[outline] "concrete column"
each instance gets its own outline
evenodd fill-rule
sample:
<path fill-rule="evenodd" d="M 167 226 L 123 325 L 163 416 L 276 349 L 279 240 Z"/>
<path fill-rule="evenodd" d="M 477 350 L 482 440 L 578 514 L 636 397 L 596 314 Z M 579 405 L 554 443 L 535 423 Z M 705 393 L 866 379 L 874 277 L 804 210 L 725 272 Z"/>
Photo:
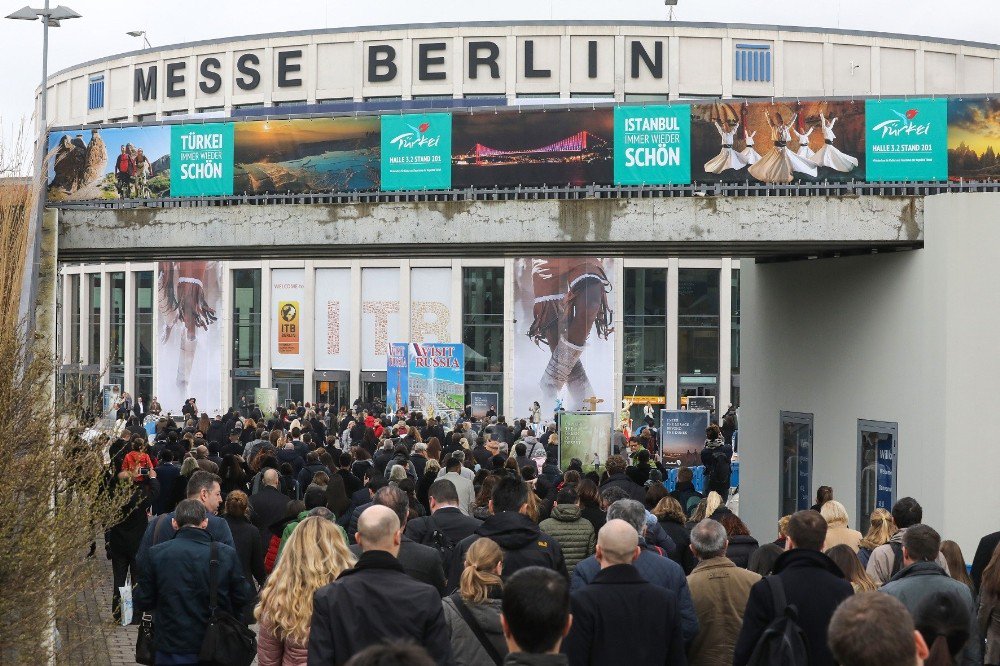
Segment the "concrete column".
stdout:
<path fill-rule="evenodd" d="M 65 272 L 63 276 L 62 293 L 62 300 L 63 304 L 62 313 L 62 350 L 61 365 L 69 364 L 75 362 L 71 356 L 71 344 L 72 316 L 70 307 L 72 291 L 72 275 Z"/>
<path fill-rule="evenodd" d="M 621 401 L 623 396 L 624 362 L 624 273 L 625 268 L 623 260 L 619 259 L 615 263 L 614 267 L 613 284 L 618 286 L 612 292 L 614 300 L 612 306 L 614 310 L 613 317 L 613 324 L 616 335 L 613 370 L 614 368 L 613 403 L 606 410 L 617 414 L 620 409 Z M 615 427 L 618 422 L 617 417 L 614 422 Z"/>
<path fill-rule="evenodd" d="M 86 364 L 93 362 L 89 359 L 89 346 L 90 334 L 89 317 L 90 303 L 89 274 L 80 273 L 80 296 L 79 300 L 80 310 L 80 346 L 79 363 Z"/>
<path fill-rule="evenodd" d="M 679 258 L 670 258 L 668 263 L 667 282 L 667 313 L 666 394 L 666 409 L 676 409 L 679 404 L 678 377 L 678 304 L 679 278 Z"/>
<path fill-rule="evenodd" d="M 411 338 L 410 301 L 411 301 L 410 284 L 410 261 L 407 259 L 401 259 L 399 266 L 399 312 L 402 340 L 387 340 L 390 344 L 394 342 L 410 342 Z"/>
<path fill-rule="evenodd" d="M 513 362 L 514 350 L 514 290 L 513 286 L 514 270 L 514 258 L 505 258 L 504 263 L 504 352 L 503 375 L 503 393 L 504 399 L 503 412 L 513 414 L 512 408 L 513 404 L 513 374 L 514 366 Z"/>
<path fill-rule="evenodd" d="M 102 265 L 101 284 L 100 343 L 100 375 L 102 384 L 107 383 L 109 372 L 110 338 L 111 295 L 110 278 L 111 272 L 106 269 L 106 265 Z"/>
<path fill-rule="evenodd" d="M 224 411 L 234 404 L 232 392 L 233 378 L 231 372 L 233 365 L 233 311 L 234 307 L 231 269 L 228 262 L 221 262 L 221 314 L 218 323 L 221 327 L 222 360 L 221 375 L 221 405 Z M 155 355 L 154 357 L 154 374 L 155 372 Z"/>
<path fill-rule="evenodd" d="M 351 265 L 351 295 L 349 307 L 349 324 L 352 328 L 350 339 L 351 343 L 350 358 L 350 389 L 349 400 L 352 404 L 361 394 L 362 305 L 361 260 L 352 260 Z"/>
<path fill-rule="evenodd" d="M 462 260 L 457 258 L 452 260 L 451 287 L 451 305 L 450 336 L 452 342 L 458 343 L 463 342 L 463 316 L 464 312 L 463 303 L 463 295 L 462 291 L 463 279 Z"/>
<path fill-rule="evenodd" d="M 306 260 L 304 270 L 304 302 L 300 307 L 300 319 L 301 339 L 303 358 L 303 377 L 304 387 L 303 400 L 309 402 L 315 402 L 315 384 L 313 380 L 313 375 L 315 364 L 315 306 L 316 302 L 315 285 L 315 268 L 313 260 Z"/>
<path fill-rule="evenodd" d="M 124 391 L 134 395 L 135 348 L 135 281 L 131 263 L 126 263 L 124 268 L 125 284 L 124 310 L 125 316 L 125 330 L 124 343 L 125 347 L 124 362 Z"/>
<path fill-rule="evenodd" d="M 731 397 L 732 333 L 731 323 L 732 309 L 732 291 L 731 287 L 732 273 L 732 259 L 723 257 L 720 275 L 720 343 L 719 392 L 717 400 L 717 416 L 721 417 L 730 402 Z"/>
<path fill-rule="evenodd" d="M 269 260 L 262 260 L 261 265 L 261 341 L 260 358 L 261 388 L 268 388 L 272 386 L 271 375 L 271 348 L 270 343 L 272 332 L 272 306 L 271 299 L 272 287 L 271 268 Z"/>

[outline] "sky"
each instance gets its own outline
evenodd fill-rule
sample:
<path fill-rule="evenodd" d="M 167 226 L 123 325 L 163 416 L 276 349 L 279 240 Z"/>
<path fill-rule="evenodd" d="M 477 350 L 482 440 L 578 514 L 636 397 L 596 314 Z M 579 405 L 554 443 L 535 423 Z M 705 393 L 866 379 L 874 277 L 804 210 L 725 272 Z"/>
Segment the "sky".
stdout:
<path fill-rule="evenodd" d="M 665 20 L 666 8 L 661 0 L 507 0 L 498 3 L 481 0 L 433 0 L 425 3 L 397 0 L 352 3 L 317 0 L 286 0 L 282 2 L 254 0 L 53 0 L 53 5 L 62 2 L 83 16 L 50 31 L 49 68 L 50 73 L 85 61 L 141 48 L 143 40 L 125 35 L 129 30 L 146 30 L 153 47 L 189 41 L 270 32 L 331 27 L 482 20 Z M 997 0 L 966 0 L 948 5 L 937 0 L 827 0 L 820 2 L 805 0 L 680 0 L 675 12 L 675 20 L 800 26 L 867 30 L 1000 43 L 1000 13 Z M 15 127 L 31 118 L 33 93 L 41 78 L 41 22 L 2 20 L 0 26 L 0 140 L 9 146 Z M 0 0 L 2 16 L 19 9 L 26 0 Z M 32 0 L 32 6 L 42 6 L 44 0 Z"/>

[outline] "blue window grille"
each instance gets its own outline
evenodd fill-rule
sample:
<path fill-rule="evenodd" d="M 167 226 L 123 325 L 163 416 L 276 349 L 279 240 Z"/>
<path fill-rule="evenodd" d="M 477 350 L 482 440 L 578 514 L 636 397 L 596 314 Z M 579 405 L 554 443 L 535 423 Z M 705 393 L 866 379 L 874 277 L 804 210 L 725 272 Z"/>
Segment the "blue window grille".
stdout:
<path fill-rule="evenodd" d="M 88 110 L 102 109 L 104 106 L 104 74 L 98 74 L 96 75 L 91 75 L 89 79 Z"/>
<path fill-rule="evenodd" d="M 760 82 L 771 82 L 771 67 L 772 57 L 770 45 L 748 44 L 736 44 L 735 55 L 735 77 L 736 81 Z"/>

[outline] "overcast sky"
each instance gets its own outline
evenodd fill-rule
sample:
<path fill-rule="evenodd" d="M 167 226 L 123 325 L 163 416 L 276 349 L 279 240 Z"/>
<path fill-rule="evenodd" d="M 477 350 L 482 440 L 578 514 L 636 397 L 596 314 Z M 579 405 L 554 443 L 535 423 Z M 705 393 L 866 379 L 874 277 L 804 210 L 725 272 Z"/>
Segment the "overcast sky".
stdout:
<path fill-rule="evenodd" d="M 432 0 L 422 3 L 411 0 L 369 0 L 365 2 L 295 0 L 52 0 L 52 4 L 63 2 L 84 16 L 50 32 L 50 72 L 95 58 L 140 48 L 142 40 L 125 35 L 128 30 L 145 29 L 153 47 L 194 40 L 279 31 L 347 26 L 475 20 L 654 20 L 667 18 L 663 0 L 505 0 L 501 2 L 481 0 Z M 947 3 L 936 0 L 768 0 L 679 0 L 676 20 L 807 26 L 880 31 L 1000 43 L 1000 0 L 969 0 Z M 32 94 L 40 79 L 41 23 L 4 20 L 0 21 L 0 120 L 3 124 L 3 136 L 9 141 L 11 125 L 32 114 Z M 0 0 L 3 15 L 20 8 L 26 0 Z M 44 0 L 31 0 L 33 6 L 41 6 Z"/>

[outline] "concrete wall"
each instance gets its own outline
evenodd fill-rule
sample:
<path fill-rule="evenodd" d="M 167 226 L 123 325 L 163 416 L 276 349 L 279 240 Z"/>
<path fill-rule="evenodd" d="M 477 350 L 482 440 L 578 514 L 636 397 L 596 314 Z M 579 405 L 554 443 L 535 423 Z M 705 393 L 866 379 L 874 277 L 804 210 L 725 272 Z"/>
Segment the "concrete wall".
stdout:
<path fill-rule="evenodd" d="M 563 201 L 456 202 L 254 206 L 154 209 L 67 209 L 60 211 L 60 248 L 61 258 L 154 256 L 158 249 L 198 248 L 207 256 L 220 256 L 229 247 L 234 258 L 252 258 L 262 253 L 274 256 L 298 249 L 317 257 L 362 253 L 367 257 L 389 246 L 406 246 L 407 254 L 431 247 L 435 253 L 452 252 L 461 245 L 481 254 L 484 242 L 490 242 L 489 252 L 536 252 L 540 242 L 552 246 L 580 243 L 599 244 L 599 251 L 660 253 L 666 244 L 674 243 L 682 253 L 695 246 L 716 257 L 726 254 L 723 245 L 745 249 L 735 256 L 757 256 L 761 250 L 777 251 L 776 243 L 801 244 L 817 248 L 829 243 L 918 243 L 922 238 L 924 197 L 705 197 Z"/>
<path fill-rule="evenodd" d="M 814 413 L 813 494 L 819 485 L 830 485 L 856 522 L 857 452 L 857 419 L 899 422 L 896 498 L 911 495 L 922 503 L 925 521 L 959 543 L 970 562 L 980 536 L 997 529 L 996 511 L 1000 504 L 1000 484 L 996 484 L 1000 463 L 991 446 L 993 395 L 1000 368 L 1000 356 L 996 352 L 996 331 L 1000 322 L 1000 268 L 982 249 L 1000 244 L 1000 230 L 991 214 L 1000 202 L 1000 194 L 959 194 L 928 197 L 925 203 L 925 249 L 911 252 L 762 266 L 748 260 L 742 263 L 741 515 L 760 540 L 774 538 L 779 502 L 779 410 Z"/>

